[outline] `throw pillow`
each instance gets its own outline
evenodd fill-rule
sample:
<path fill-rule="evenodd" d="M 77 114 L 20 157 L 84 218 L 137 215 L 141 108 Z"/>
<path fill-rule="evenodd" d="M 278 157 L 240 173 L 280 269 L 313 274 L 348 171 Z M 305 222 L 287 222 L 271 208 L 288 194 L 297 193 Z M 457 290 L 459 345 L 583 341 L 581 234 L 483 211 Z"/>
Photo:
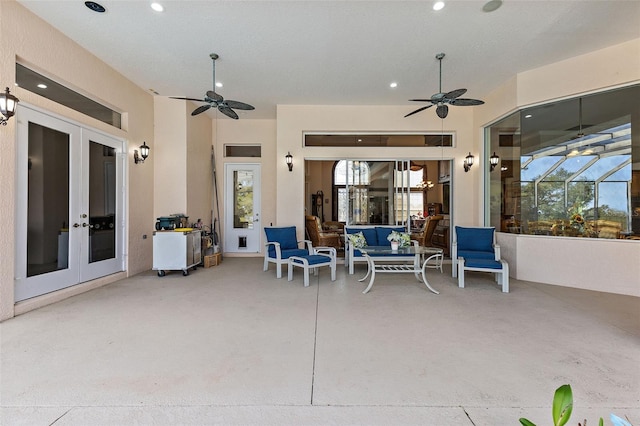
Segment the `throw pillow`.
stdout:
<path fill-rule="evenodd" d="M 402 232 L 401 234 L 400 232 L 400 247 L 407 247 L 411 245 L 411 238 L 410 234 L 406 232 Z"/>
<path fill-rule="evenodd" d="M 357 249 L 362 248 L 367 246 L 367 243 L 365 238 L 362 232 L 357 232 L 359 233 L 352 234 L 348 234 L 349 241 L 353 246 L 353 247 Z"/>

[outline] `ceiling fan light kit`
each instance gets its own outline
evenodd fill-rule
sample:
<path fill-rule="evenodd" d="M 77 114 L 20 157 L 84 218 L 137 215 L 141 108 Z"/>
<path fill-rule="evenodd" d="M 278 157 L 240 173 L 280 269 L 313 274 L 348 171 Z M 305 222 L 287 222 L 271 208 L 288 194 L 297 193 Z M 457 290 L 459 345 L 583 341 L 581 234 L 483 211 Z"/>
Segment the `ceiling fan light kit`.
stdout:
<path fill-rule="evenodd" d="M 214 89 L 206 92 L 204 99 L 199 99 L 183 97 L 170 97 L 174 99 L 188 100 L 198 102 L 205 102 L 206 104 L 198 107 L 190 114 L 193 116 L 197 115 L 206 111 L 213 107 L 218 109 L 220 112 L 229 117 L 236 120 L 239 118 L 234 109 L 241 110 L 254 110 L 255 108 L 251 105 L 242 102 L 231 100 L 224 100 L 223 96 L 215 92 L 216 83 L 215 74 L 215 62 L 220 56 L 214 52 L 209 55 L 213 62 L 213 85 Z"/>
<path fill-rule="evenodd" d="M 449 108 L 447 104 L 457 106 L 472 106 L 484 104 L 484 101 L 475 99 L 461 98 L 459 97 L 468 91 L 465 89 L 458 89 L 445 93 L 442 92 L 442 60 L 446 55 L 443 53 L 438 53 L 435 58 L 439 61 L 440 78 L 439 79 L 439 92 L 433 95 L 428 99 L 410 99 L 410 101 L 417 102 L 429 102 L 430 104 L 413 111 L 405 116 L 405 118 L 422 111 L 435 105 L 436 107 L 436 113 L 439 118 L 443 119 L 447 117 Z"/>

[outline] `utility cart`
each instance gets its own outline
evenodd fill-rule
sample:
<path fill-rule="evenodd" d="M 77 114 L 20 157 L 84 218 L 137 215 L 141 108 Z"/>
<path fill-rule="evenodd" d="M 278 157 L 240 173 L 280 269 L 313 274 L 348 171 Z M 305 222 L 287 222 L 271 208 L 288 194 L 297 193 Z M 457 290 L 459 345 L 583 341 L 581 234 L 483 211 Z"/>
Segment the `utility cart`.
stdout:
<path fill-rule="evenodd" d="M 202 260 L 201 245 L 201 230 L 195 230 L 191 228 L 179 228 L 171 231 L 155 231 L 153 235 L 153 270 L 157 270 L 158 277 L 164 277 L 167 271 L 176 270 L 181 270 L 184 276 L 188 275 L 191 268 L 195 270 Z"/>

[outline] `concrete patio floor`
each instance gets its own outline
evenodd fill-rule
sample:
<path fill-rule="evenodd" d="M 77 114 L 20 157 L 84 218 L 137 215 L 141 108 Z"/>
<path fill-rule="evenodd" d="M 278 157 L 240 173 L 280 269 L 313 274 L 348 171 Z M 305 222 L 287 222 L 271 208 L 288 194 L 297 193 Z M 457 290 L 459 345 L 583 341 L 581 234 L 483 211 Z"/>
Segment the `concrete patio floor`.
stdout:
<path fill-rule="evenodd" d="M 556 387 L 569 383 L 575 396 L 571 426 L 586 418 L 593 426 L 603 416 L 607 425 L 612 412 L 640 426 L 640 298 L 511 280 L 511 293 L 503 294 L 488 274 L 468 273 L 465 289 L 459 289 L 446 264 L 444 274 L 430 269 L 428 279 L 441 295 L 432 294 L 410 274 L 379 274 L 369 294 L 361 294 L 366 285 L 357 280 L 366 270 L 359 264 L 354 275 L 348 275 L 343 265 L 338 265 L 337 281 L 331 283 L 327 267 L 311 279 L 311 287 L 303 288 L 300 268 L 295 271 L 294 282 L 276 278 L 273 264 L 268 272 L 262 272 L 262 258 L 225 258 L 220 266 L 193 271 L 186 277 L 175 271 L 160 279 L 153 270 L 13 318 L 0 324 L 0 424 L 5 425 L 403 425 L 518 425 L 523 416 L 540 425 L 551 424 L 551 403 Z"/>

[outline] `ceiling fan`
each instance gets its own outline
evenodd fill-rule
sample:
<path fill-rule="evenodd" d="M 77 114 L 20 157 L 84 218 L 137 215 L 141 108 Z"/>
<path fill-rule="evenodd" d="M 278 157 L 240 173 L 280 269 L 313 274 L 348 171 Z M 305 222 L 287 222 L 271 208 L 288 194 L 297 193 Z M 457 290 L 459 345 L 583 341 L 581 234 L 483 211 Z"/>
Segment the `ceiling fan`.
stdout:
<path fill-rule="evenodd" d="M 430 102 L 430 105 L 422 107 L 406 115 L 405 118 L 436 105 L 436 114 L 442 119 L 446 118 L 448 114 L 448 104 L 456 106 L 471 106 L 484 104 L 484 101 L 474 99 L 460 98 L 458 97 L 467 92 L 467 89 L 458 89 L 445 93 L 442 92 L 442 60 L 445 56 L 444 52 L 436 55 L 436 59 L 440 61 L 440 78 L 439 93 L 432 95 L 430 99 L 412 99 L 409 101 L 424 102 Z"/>
<path fill-rule="evenodd" d="M 214 89 L 207 91 L 204 99 L 199 99 L 184 97 L 170 97 L 173 99 L 189 100 L 199 102 L 204 102 L 207 104 L 198 107 L 190 114 L 194 116 L 206 111 L 212 107 L 217 108 L 220 112 L 233 119 L 238 119 L 238 116 L 234 109 L 243 110 L 254 110 L 255 108 L 251 105 L 242 102 L 231 100 L 224 100 L 223 96 L 220 95 L 215 92 L 215 62 L 220 56 L 211 52 L 210 57 L 213 61 L 213 81 Z"/>

